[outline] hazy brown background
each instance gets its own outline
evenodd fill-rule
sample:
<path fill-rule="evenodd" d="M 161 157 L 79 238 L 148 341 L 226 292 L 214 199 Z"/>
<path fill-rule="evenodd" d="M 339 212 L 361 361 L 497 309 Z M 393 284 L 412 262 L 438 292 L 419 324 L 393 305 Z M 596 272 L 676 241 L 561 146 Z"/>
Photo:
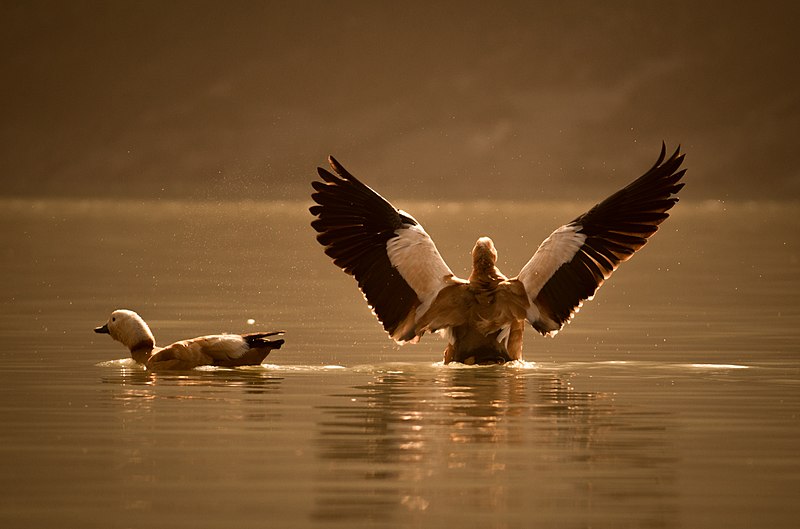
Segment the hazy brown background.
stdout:
<path fill-rule="evenodd" d="M 686 195 L 693 198 L 798 198 L 800 194 L 797 148 L 800 129 L 799 54 L 800 2 L 452 2 L 422 3 L 347 2 L 154 2 L 2 1 L 1 8 L 2 89 L 1 194 L 8 196 L 122 196 L 178 198 L 305 198 L 313 170 L 330 152 L 389 196 L 524 198 L 598 198 L 651 163 L 663 138 L 671 145 L 681 141 L 690 157 L 691 183 Z M 490 181 L 492 190 L 477 187 Z"/>

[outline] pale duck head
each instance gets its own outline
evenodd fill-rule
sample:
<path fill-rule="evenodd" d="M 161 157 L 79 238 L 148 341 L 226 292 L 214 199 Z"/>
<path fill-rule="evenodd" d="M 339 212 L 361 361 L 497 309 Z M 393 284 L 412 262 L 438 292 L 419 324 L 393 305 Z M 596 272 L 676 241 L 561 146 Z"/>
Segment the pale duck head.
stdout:
<path fill-rule="evenodd" d="M 145 321 L 134 311 L 123 309 L 118 309 L 112 313 L 107 323 L 100 327 L 93 329 L 97 333 L 102 333 L 109 334 L 114 340 L 118 341 L 130 349 L 131 351 L 145 349 L 153 349 L 155 342 L 153 335 Z"/>

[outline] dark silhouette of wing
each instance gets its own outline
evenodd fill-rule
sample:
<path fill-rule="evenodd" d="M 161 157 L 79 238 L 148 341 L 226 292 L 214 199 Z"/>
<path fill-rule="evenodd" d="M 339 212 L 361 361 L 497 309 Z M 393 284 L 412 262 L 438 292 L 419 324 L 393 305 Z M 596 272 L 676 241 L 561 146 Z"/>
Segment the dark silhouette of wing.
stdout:
<path fill-rule="evenodd" d="M 397 209 L 376 192 L 353 176 L 331 156 L 329 160 L 333 173 L 318 167 L 318 173 L 322 180 L 311 182 L 316 192 L 311 195 L 316 204 L 309 211 L 318 218 L 312 222 L 312 227 L 318 232 L 317 239 L 325 248 L 325 253 L 333 259 L 334 263 L 356 279 L 359 287 L 373 311 L 391 337 L 400 343 L 417 340 L 421 334 L 416 328 L 416 323 L 430 307 L 441 289 L 456 282 L 450 269 L 443 260 L 431 239 L 419 223 L 410 215 Z"/>
<path fill-rule="evenodd" d="M 685 185 L 680 182 L 686 169 L 679 170 L 684 157 L 678 148 L 670 158 L 665 161 L 666 147 L 662 144 L 661 154 L 652 168 L 630 184 L 607 198 L 576 219 L 554 231 L 541 245 L 516 278 L 523 283 L 530 302 L 527 318 L 534 328 L 544 335 L 554 335 L 579 310 L 584 300 L 591 299 L 597 290 L 621 263 L 627 260 L 644 245 L 668 216 L 668 212 L 679 199 L 674 195 Z"/>

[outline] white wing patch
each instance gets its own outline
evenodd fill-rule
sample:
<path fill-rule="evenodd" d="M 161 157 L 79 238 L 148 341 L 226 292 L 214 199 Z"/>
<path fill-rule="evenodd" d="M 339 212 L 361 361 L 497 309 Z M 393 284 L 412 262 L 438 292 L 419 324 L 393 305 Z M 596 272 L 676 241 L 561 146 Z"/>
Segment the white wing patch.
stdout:
<path fill-rule="evenodd" d="M 527 317 L 530 322 L 536 321 L 540 316 L 538 309 L 533 301 L 537 296 L 544 285 L 562 265 L 571 261 L 581 248 L 586 240 L 586 235 L 578 232 L 583 227 L 575 224 L 569 224 L 560 227 L 553 232 L 548 238 L 543 241 L 533 256 L 522 269 L 517 278 L 523 285 L 530 301 Z"/>
<path fill-rule="evenodd" d="M 387 253 L 391 263 L 415 292 L 421 303 L 416 312 L 417 318 L 425 313 L 430 307 L 441 289 L 450 284 L 449 279 L 453 276 L 452 272 L 443 260 L 431 238 L 419 224 L 399 229 L 395 232 L 397 236 L 390 239 L 387 243 Z"/>
<path fill-rule="evenodd" d="M 578 232 L 582 227 L 578 225 L 565 225 L 555 230 L 548 238 L 543 241 L 533 256 L 522 269 L 517 277 L 523 284 L 530 299 L 534 299 L 544 285 L 558 269 L 562 265 L 572 260 L 586 240 L 586 235 Z"/>

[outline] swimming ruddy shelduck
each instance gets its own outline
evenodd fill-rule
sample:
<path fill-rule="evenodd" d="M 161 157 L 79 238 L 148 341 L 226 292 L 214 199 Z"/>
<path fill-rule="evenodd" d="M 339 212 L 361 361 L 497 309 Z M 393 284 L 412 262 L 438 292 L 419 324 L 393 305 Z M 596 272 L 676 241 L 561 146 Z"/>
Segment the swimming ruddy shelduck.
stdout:
<path fill-rule="evenodd" d="M 313 228 L 318 232 L 317 239 L 335 264 L 354 277 L 377 318 L 396 343 L 415 342 L 427 331 L 438 332 L 448 339 L 443 362 L 496 363 L 522 359 L 523 330 L 526 319 L 542 335 L 555 335 L 623 261 L 628 260 L 656 231 L 678 199 L 675 195 L 683 186 L 680 147 L 665 161 L 666 147 L 662 144 L 661 154 L 651 170 L 578 217 L 555 230 L 540 246 L 515 278 L 508 279 L 496 266 L 497 252 L 491 238 L 479 237 L 472 251 L 473 268 L 468 280 L 455 277 L 421 224 L 409 214 L 398 209 L 352 175 L 331 156 L 329 162 L 333 172 L 318 168 L 322 181 L 313 181 Z"/>
<path fill-rule="evenodd" d="M 107 323 L 94 329 L 95 332 L 108 334 L 115 340 L 129 348 L 132 357 L 135 361 L 146 366 L 150 370 L 186 370 L 205 365 L 232 367 L 261 364 L 266 357 L 272 350 L 280 348 L 284 344 L 284 339 L 270 340 L 266 338 L 282 334 L 282 331 L 261 333 L 209 335 L 176 342 L 163 348 L 156 347 L 153 335 L 145 321 L 135 312 L 121 308 L 112 313 Z"/>

